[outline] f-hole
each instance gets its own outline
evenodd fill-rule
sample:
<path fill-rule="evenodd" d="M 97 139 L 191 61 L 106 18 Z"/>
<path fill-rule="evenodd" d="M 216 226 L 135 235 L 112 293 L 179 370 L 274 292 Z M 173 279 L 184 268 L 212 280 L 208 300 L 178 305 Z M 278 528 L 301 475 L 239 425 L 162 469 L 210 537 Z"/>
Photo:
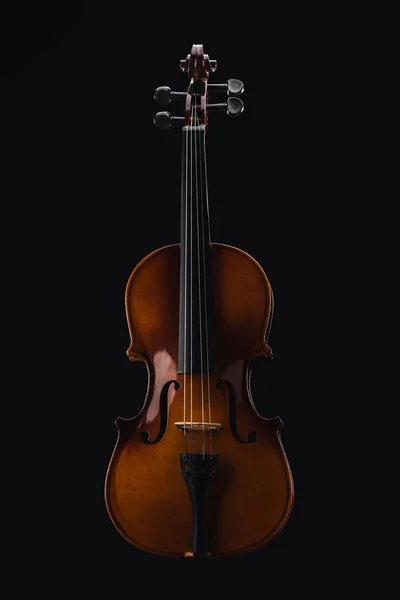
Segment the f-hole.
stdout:
<path fill-rule="evenodd" d="M 255 442 L 256 438 L 256 432 L 250 431 L 247 435 L 247 440 L 242 439 L 238 432 L 237 427 L 237 416 L 236 405 L 237 407 L 235 391 L 233 385 L 228 381 L 224 380 L 220 380 L 216 385 L 219 390 L 222 385 L 225 385 L 228 391 L 229 417 L 229 424 L 233 437 L 239 442 L 243 444 L 249 444 Z"/>
<path fill-rule="evenodd" d="M 174 380 L 169 380 L 163 387 L 161 391 L 160 398 L 160 428 L 158 434 L 154 440 L 155 441 L 150 441 L 150 435 L 151 435 L 149 431 L 142 432 L 141 439 L 144 443 L 149 444 L 156 444 L 162 439 L 165 434 L 167 428 L 168 420 L 168 394 L 171 384 L 174 384 L 175 389 L 179 389 L 180 385 L 178 381 Z"/>

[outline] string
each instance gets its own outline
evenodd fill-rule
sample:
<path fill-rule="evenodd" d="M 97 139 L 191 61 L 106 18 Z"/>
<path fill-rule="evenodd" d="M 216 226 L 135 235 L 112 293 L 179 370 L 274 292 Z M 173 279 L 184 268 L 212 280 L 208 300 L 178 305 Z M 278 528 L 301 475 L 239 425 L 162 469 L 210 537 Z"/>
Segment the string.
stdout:
<path fill-rule="evenodd" d="M 194 187 L 196 198 L 196 214 L 198 282 L 199 316 L 200 374 L 202 426 L 202 442 L 203 458 L 205 454 L 205 426 L 204 373 L 204 358 L 206 362 L 208 405 L 208 420 L 211 425 L 211 403 L 208 334 L 207 301 L 206 256 L 206 240 L 204 212 L 204 199 L 206 203 L 206 208 L 208 212 L 208 195 L 207 184 L 205 188 L 205 199 L 204 194 L 201 165 L 197 164 L 200 157 L 200 152 L 204 152 L 203 138 L 201 136 L 197 141 L 197 131 L 201 131 L 196 105 L 196 98 L 194 94 L 194 102 L 191 107 L 191 116 L 186 139 L 185 166 L 185 198 L 184 263 L 184 379 L 184 441 L 185 453 L 187 453 L 186 398 L 187 366 L 187 359 L 188 305 L 187 301 L 188 287 L 188 247 L 190 247 L 190 302 L 189 321 L 190 343 L 190 422 L 192 453 L 194 455 L 193 399 L 193 356 L 194 344 L 198 341 L 193 339 L 193 272 L 194 220 L 193 213 Z M 206 352 L 204 357 L 203 350 L 203 309 L 204 311 Z M 212 431 L 209 427 L 209 436 L 210 454 L 212 454 Z M 190 152 L 190 202 L 188 180 L 189 176 L 188 161 Z M 204 177 L 206 183 L 206 170 L 205 157 L 203 161 Z M 200 250 L 200 210 L 201 218 L 202 237 Z M 193 160 L 195 172 L 193 178 Z M 199 178 L 200 180 L 200 195 L 199 192 Z M 208 231 L 208 243 L 210 243 Z"/>
<path fill-rule="evenodd" d="M 207 308 L 204 312 L 205 316 L 205 326 L 206 348 L 206 368 L 208 383 L 207 389 L 208 395 L 208 409 L 209 431 L 209 443 L 210 447 L 209 451 L 212 455 L 211 407 L 210 379 L 209 356 L 208 320 L 207 313 Z M 203 261 L 204 266 L 203 271 L 204 293 L 205 303 L 207 303 L 207 289 L 206 266 L 206 250 L 205 231 L 202 237 Z M 208 213 L 208 196 L 207 179 L 206 166 L 204 140 L 201 150 L 203 154 L 203 159 L 202 163 L 204 168 L 205 193 L 206 209 Z M 205 223 L 204 214 L 204 199 L 201 205 L 202 222 L 204 227 Z M 203 199 L 203 178 L 200 178 L 201 196 Z M 210 236 L 208 230 L 207 235 L 208 244 L 210 244 Z M 203 421 L 204 423 L 204 416 Z"/>
<path fill-rule="evenodd" d="M 191 304 L 190 311 L 190 355 L 191 367 L 190 371 L 191 389 L 191 431 L 192 453 L 194 456 L 193 416 L 193 325 L 193 270 L 192 266 L 193 248 L 193 226 L 192 222 L 193 204 L 193 118 L 195 110 L 192 104 L 191 110 L 190 131 L 189 129 L 191 157 L 190 164 L 190 175 L 191 191 L 190 196 L 191 200 L 190 205 L 190 253 L 191 259 L 190 282 L 190 300 Z"/>
<path fill-rule="evenodd" d="M 185 230 L 183 238 L 183 243 L 184 247 L 180 250 L 184 252 L 184 343 L 184 370 L 183 376 L 184 396 L 184 451 L 187 455 L 187 440 L 186 417 L 186 384 L 187 362 L 187 263 L 188 251 L 187 253 L 188 230 L 188 139 L 188 135 L 186 134 L 185 147 L 185 210 L 184 214 L 185 218 Z"/>
<path fill-rule="evenodd" d="M 199 306 L 199 334 L 200 356 L 200 374 L 201 396 L 202 418 L 202 438 L 203 458 L 205 455 L 205 437 L 204 404 L 203 372 L 203 350 L 202 327 L 202 312 L 201 289 L 201 272 L 200 249 L 200 229 L 199 206 L 198 179 L 198 172 L 197 168 L 198 164 L 197 153 L 197 131 L 195 134 L 195 154 L 194 154 L 196 169 L 196 209 L 197 231 L 197 248 L 198 270 L 198 284 Z M 196 112 L 196 127 L 198 124 L 198 117 Z M 202 223 L 203 227 L 204 223 Z M 201 182 L 201 175 L 200 180 Z"/>

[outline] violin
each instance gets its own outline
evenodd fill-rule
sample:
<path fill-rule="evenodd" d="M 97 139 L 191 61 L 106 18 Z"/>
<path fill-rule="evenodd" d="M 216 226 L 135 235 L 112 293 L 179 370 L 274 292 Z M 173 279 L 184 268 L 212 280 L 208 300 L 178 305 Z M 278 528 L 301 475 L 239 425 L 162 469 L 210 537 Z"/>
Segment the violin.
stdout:
<path fill-rule="evenodd" d="M 148 378 L 147 392 L 140 412 L 131 418 L 116 417 L 118 436 L 105 478 L 105 502 L 112 523 L 125 540 L 144 551 L 173 558 L 187 557 L 200 559 L 235 555 L 251 551 L 269 542 L 281 531 L 290 516 L 294 499 L 294 482 L 280 434 L 283 423 L 280 417 L 266 418 L 259 414 L 252 398 L 250 384 L 251 364 L 257 357 L 274 358 L 268 341 L 273 314 L 273 292 L 267 276 L 256 260 L 244 251 L 229 245 L 211 242 L 205 145 L 210 110 L 221 110 L 234 118 L 243 112 L 243 83 L 235 78 L 220 84 L 209 84 L 209 76 L 216 71 L 217 62 L 204 53 L 202 45 L 193 45 L 190 55 L 179 66 L 189 78 L 188 92 L 173 92 L 167 85 L 156 89 L 154 99 L 166 106 L 177 96 L 185 96 L 184 116 L 174 118 L 169 111 L 160 111 L 154 118 L 155 125 L 163 130 L 182 125 L 181 242 L 157 249 L 143 259 L 133 270 L 126 285 L 125 306 L 131 342 L 127 351 L 129 360 L 146 363 Z M 226 93 L 226 102 L 210 103 L 209 96 Z"/>

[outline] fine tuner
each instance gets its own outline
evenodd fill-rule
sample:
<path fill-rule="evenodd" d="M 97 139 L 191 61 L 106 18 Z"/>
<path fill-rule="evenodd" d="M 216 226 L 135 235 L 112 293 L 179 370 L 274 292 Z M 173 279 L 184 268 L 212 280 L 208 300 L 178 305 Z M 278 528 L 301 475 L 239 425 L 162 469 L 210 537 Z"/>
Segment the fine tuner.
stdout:
<path fill-rule="evenodd" d="M 217 67 L 216 61 L 209 60 L 208 55 L 199 56 L 191 54 L 186 59 L 180 61 L 180 69 L 188 74 L 191 79 L 187 92 L 173 91 L 167 86 L 161 86 L 156 89 L 153 96 L 155 101 L 165 106 L 170 104 L 172 100 L 179 98 L 185 98 L 185 116 L 174 116 L 168 111 L 158 112 L 153 119 L 154 124 L 160 129 L 167 130 L 175 123 L 184 121 L 183 125 L 187 127 L 195 125 L 207 127 L 208 111 L 223 112 L 232 118 L 239 115 L 244 111 L 244 105 L 241 99 L 237 97 L 244 93 L 244 83 L 237 79 L 229 79 L 226 83 L 214 84 L 209 84 L 208 79 L 210 72 L 214 72 Z M 226 92 L 226 102 L 208 103 L 209 92 Z"/>

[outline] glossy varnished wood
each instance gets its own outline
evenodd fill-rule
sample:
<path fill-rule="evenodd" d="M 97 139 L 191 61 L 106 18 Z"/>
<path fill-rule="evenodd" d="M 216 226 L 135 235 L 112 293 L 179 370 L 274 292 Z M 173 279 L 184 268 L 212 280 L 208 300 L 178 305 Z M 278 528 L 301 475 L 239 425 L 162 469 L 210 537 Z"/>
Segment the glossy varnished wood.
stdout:
<path fill-rule="evenodd" d="M 159 249 L 144 259 L 131 274 L 126 291 L 126 306 L 131 342 L 127 352 L 130 359 L 144 361 L 148 367 L 149 381 L 147 395 L 140 413 L 130 419 L 117 418 L 118 438 L 107 473 L 105 491 L 107 509 L 116 528 L 126 540 L 143 550 L 172 557 L 183 557 L 190 549 L 192 518 L 190 500 L 180 468 L 179 455 L 185 451 L 183 433 L 173 423 L 185 421 L 209 421 L 222 424 L 221 430 L 212 435 L 212 452 L 219 453 L 219 466 L 213 481 L 209 510 L 210 549 L 215 556 L 231 555 L 251 550 L 269 541 L 281 530 L 289 517 L 293 502 L 293 483 L 289 465 L 279 435 L 282 422 L 279 418 L 265 419 L 258 414 L 252 401 L 249 386 L 249 373 L 252 360 L 258 356 L 267 356 L 272 352 L 265 340 L 272 309 L 272 291 L 266 275 L 256 261 L 243 251 L 222 244 L 212 244 L 212 268 L 217 372 L 209 376 L 177 374 L 179 306 L 179 280 L 180 246 L 174 245 Z M 168 423 L 166 432 L 160 442 L 153 445 L 144 443 L 141 435 L 148 431 L 153 442 L 160 429 L 160 394 L 166 382 L 177 380 L 181 387 L 170 386 Z M 256 432 L 256 442 L 244 445 L 235 439 L 229 426 L 227 385 L 216 386 L 220 380 L 228 381 L 234 391 L 237 404 L 237 426 L 239 435 L 245 440 L 250 431 Z M 209 435 L 195 431 L 193 438 L 188 434 L 188 452 L 210 452 Z"/>

